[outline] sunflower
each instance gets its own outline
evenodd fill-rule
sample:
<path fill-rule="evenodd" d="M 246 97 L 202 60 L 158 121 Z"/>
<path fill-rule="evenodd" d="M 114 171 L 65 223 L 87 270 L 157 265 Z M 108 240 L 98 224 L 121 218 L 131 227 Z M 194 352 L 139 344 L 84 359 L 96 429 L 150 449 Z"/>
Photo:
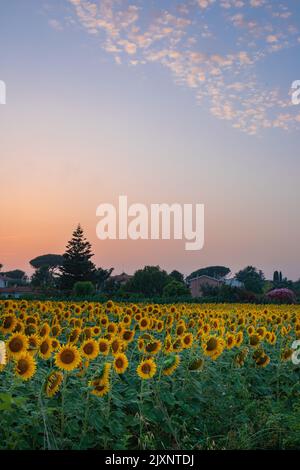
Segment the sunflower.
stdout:
<path fill-rule="evenodd" d="M 137 372 L 138 376 L 142 379 L 149 379 L 153 377 L 155 375 L 157 367 L 156 364 L 152 358 L 144 360 L 138 365 L 137 370 Z"/>
<path fill-rule="evenodd" d="M 52 371 L 47 378 L 44 386 L 44 390 L 47 396 L 47 397 L 51 397 L 55 395 L 58 391 L 63 380 L 63 373 L 58 371 Z"/>
<path fill-rule="evenodd" d="M 164 345 L 164 352 L 166 353 L 170 353 L 172 350 L 172 338 L 168 333 L 165 338 Z"/>
<path fill-rule="evenodd" d="M 110 345 L 111 347 L 112 354 L 115 355 L 121 352 L 122 352 L 123 348 L 123 342 L 118 338 L 114 338 L 116 339 L 113 339 Z"/>
<path fill-rule="evenodd" d="M 105 355 L 105 356 L 108 355 L 110 347 L 110 342 L 105 338 L 100 338 L 98 343 L 99 345 L 99 350 L 100 354 Z"/>
<path fill-rule="evenodd" d="M 162 370 L 163 375 L 167 376 L 171 376 L 177 368 L 179 365 L 180 361 L 180 357 L 179 355 L 175 355 L 173 356 L 169 356 L 164 362 Z"/>
<path fill-rule="evenodd" d="M 52 350 L 55 351 L 59 349 L 61 345 L 60 344 L 59 340 L 55 338 L 52 339 L 51 337 L 51 342 Z"/>
<path fill-rule="evenodd" d="M 39 345 L 39 355 L 42 359 L 46 360 L 50 358 L 53 350 L 52 347 L 52 342 L 50 337 L 48 335 L 47 337 L 43 337 Z"/>
<path fill-rule="evenodd" d="M 260 338 L 258 334 L 254 333 L 249 336 L 249 344 L 253 347 L 259 346 L 258 345 L 260 341 Z"/>
<path fill-rule="evenodd" d="M 92 328 L 92 336 L 98 336 L 101 332 L 101 327 L 96 325 Z"/>
<path fill-rule="evenodd" d="M 90 384 L 93 388 L 91 392 L 91 394 L 92 394 L 98 397 L 102 397 L 108 393 L 110 389 L 110 385 L 108 381 L 101 379 L 94 379 Z"/>
<path fill-rule="evenodd" d="M 201 370 L 203 369 L 204 365 L 204 360 L 201 358 L 197 358 L 199 359 L 195 359 L 189 364 L 188 369 L 192 371 Z"/>
<path fill-rule="evenodd" d="M 25 381 L 28 380 L 35 374 L 36 370 L 36 363 L 32 355 L 27 352 L 23 352 L 18 358 L 16 361 L 15 370 L 15 374 Z"/>
<path fill-rule="evenodd" d="M 215 336 L 209 336 L 202 342 L 202 346 L 204 351 L 204 354 L 211 357 L 214 360 L 218 358 L 222 353 L 225 346 L 225 343 L 223 339 L 219 337 Z"/>
<path fill-rule="evenodd" d="M 51 335 L 54 337 L 58 337 L 61 333 L 62 329 L 59 324 L 56 324 L 52 326 L 51 331 Z"/>
<path fill-rule="evenodd" d="M 235 345 L 238 347 L 240 347 L 243 342 L 243 333 L 244 332 L 240 331 L 235 335 Z"/>
<path fill-rule="evenodd" d="M 74 327 L 69 336 L 69 342 L 72 343 L 76 343 L 78 339 L 81 332 L 81 328 L 80 327 L 76 327 L 75 329 Z"/>
<path fill-rule="evenodd" d="M 7 349 L 7 352 L 9 356 L 15 358 L 13 359 L 17 359 L 27 350 L 28 346 L 28 339 L 25 335 L 17 333 L 11 335 L 6 345 Z"/>
<path fill-rule="evenodd" d="M 86 358 L 92 360 L 96 358 L 98 356 L 99 352 L 99 343 L 93 339 L 87 339 L 89 340 L 85 340 L 83 344 L 81 346 L 81 354 Z"/>
<path fill-rule="evenodd" d="M 50 331 L 50 327 L 48 323 L 46 323 L 48 322 L 44 323 L 40 329 L 39 333 L 40 337 L 45 337 L 49 335 Z"/>
<path fill-rule="evenodd" d="M 182 351 L 183 347 L 183 343 L 182 338 L 178 337 L 173 343 L 172 346 L 172 350 L 174 351 L 178 351 L 178 352 Z"/>
<path fill-rule="evenodd" d="M 132 340 L 133 342 L 134 335 L 134 331 L 132 330 L 126 330 L 128 329 L 124 330 L 122 334 L 122 338 L 125 342 L 130 343 Z"/>
<path fill-rule="evenodd" d="M 255 360 L 256 365 L 259 367 L 266 367 L 268 365 L 270 361 L 270 357 L 266 354 L 265 353 L 261 353 Z"/>
<path fill-rule="evenodd" d="M 116 323 L 112 322 L 110 322 L 107 327 L 107 332 L 113 334 L 114 336 L 117 332 L 117 327 Z"/>
<path fill-rule="evenodd" d="M 262 326 L 261 326 L 257 328 L 256 333 L 258 335 L 260 339 L 264 339 L 265 336 L 267 332 L 266 327 Z"/>
<path fill-rule="evenodd" d="M 28 350 L 30 353 L 30 354 L 34 355 L 37 353 L 41 340 L 37 334 L 33 334 L 28 337 L 28 341 L 29 345 Z"/>
<path fill-rule="evenodd" d="M 3 317 L 3 319 L 1 327 L 1 331 L 5 334 L 7 334 L 12 333 L 16 325 L 17 321 L 16 316 L 13 314 L 8 314 Z"/>
<path fill-rule="evenodd" d="M 289 361 L 291 358 L 293 354 L 294 350 L 290 348 L 286 348 L 282 351 L 281 356 L 281 360 L 284 362 Z"/>
<path fill-rule="evenodd" d="M 177 336 L 182 336 L 185 332 L 186 328 L 184 324 L 182 323 L 181 323 L 177 326 L 176 331 Z"/>
<path fill-rule="evenodd" d="M 112 310 L 114 306 L 114 305 L 113 301 L 109 300 L 106 304 L 106 308 L 109 310 Z"/>
<path fill-rule="evenodd" d="M 17 320 L 16 324 L 13 331 L 15 333 L 23 333 L 25 332 L 25 328 L 23 322 L 21 320 Z"/>
<path fill-rule="evenodd" d="M 27 336 L 28 336 L 36 334 L 37 330 L 37 326 L 34 324 L 29 324 L 25 327 L 24 332 Z M 18 326 L 18 323 L 17 324 Z M 16 328 L 15 329 L 16 331 Z"/>
<path fill-rule="evenodd" d="M 157 340 L 153 341 L 151 341 L 145 346 L 144 351 L 147 353 L 155 355 L 156 354 L 160 351 L 162 346 L 161 341 Z"/>
<path fill-rule="evenodd" d="M 150 319 L 146 317 L 143 317 L 139 322 L 139 328 L 142 332 L 143 331 L 147 330 L 150 326 Z"/>
<path fill-rule="evenodd" d="M 191 347 L 193 343 L 193 334 L 191 333 L 186 333 L 182 338 L 182 344 L 184 349 L 186 349 L 191 348 Z"/>
<path fill-rule="evenodd" d="M 72 371 L 72 370 L 77 368 L 81 361 L 81 357 L 79 352 L 75 345 L 69 344 L 66 345 L 62 346 L 56 354 L 55 356 L 55 360 L 56 366 L 60 369 L 68 371 Z"/>
<path fill-rule="evenodd" d="M 226 336 L 226 346 L 228 350 L 232 349 L 235 345 L 236 344 L 235 337 L 233 334 L 229 334 L 229 332 Z"/>
<path fill-rule="evenodd" d="M 127 358 L 125 354 L 124 353 L 120 353 L 116 355 L 114 359 L 114 368 L 117 373 L 120 374 L 124 373 L 128 367 L 129 363 Z"/>

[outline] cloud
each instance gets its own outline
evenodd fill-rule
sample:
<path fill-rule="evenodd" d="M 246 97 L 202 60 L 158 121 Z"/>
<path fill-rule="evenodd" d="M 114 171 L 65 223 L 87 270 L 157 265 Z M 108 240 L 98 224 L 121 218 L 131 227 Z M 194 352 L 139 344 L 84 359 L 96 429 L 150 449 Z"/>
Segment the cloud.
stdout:
<path fill-rule="evenodd" d="M 88 33 L 99 36 L 102 47 L 107 53 L 111 54 L 118 65 L 126 64 L 136 66 L 155 62 L 168 69 L 178 85 L 186 86 L 194 90 L 196 100 L 217 118 L 231 122 L 233 127 L 252 135 L 265 129 L 276 128 L 287 130 L 298 126 L 299 118 L 292 107 L 287 93 L 282 98 L 278 89 L 267 88 L 260 82 L 257 65 L 261 61 L 265 60 L 267 56 L 291 47 L 299 47 L 299 32 L 296 25 L 289 22 L 290 12 L 284 5 L 266 0 L 189 0 L 183 3 L 171 2 L 169 8 L 164 7 L 151 12 L 139 2 L 135 5 L 123 0 L 103 0 L 99 1 L 79 0 L 67 0 L 74 10 L 78 22 Z M 213 20 L 210 10 L 213 6 Z M 259 10 L 259 15 L 253 14 Z"/>
<path fill-rule="evenodd" d="M 63 26 L 62 25 L 58 20 L 54 19 L 50 19 L 48 22 L 48 23 L 51 27 L 57 31 L 61 31 L 63 30 Z"/>

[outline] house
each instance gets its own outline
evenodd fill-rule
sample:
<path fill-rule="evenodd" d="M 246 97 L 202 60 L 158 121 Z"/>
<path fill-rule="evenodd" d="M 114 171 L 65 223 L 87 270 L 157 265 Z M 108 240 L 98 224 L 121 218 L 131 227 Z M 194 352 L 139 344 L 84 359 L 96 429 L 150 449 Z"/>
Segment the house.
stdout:
<path fill-rule="evenodd" d="M 118 275 L 110 276 L 109 280 L 110 279 L 119 284 L 122 285 L 126 284 L 132 277 L 132 275 L 129 275 L 123 272 L 124 273 L 122 273 Z"/>
<path fill-rule="evenodd" d="M 36 290 L 35 293 L 30 286 L 16 286 L 14 287 L 0 287 L 0 298 L 14 298 L 16 299 L 21 298 L 27 295 L 37 294 Z"/>
<path fill-rule="evenodd" d="M 226 285 L 227 285 L 231 287 L 238 288 L 243 288 L 244 286 L 244 284 L 240 281 L 235 278 L 231 278 L 227 279 L 224 279 L 225 286 Z"/>
<path fill-rule="evenodd" d="M 225 278 L 218 279 L 207 275 L 203 275 L 190 279 L 189 283 L 189 287 L 191 292 L 192 297 L 199 297 L 203 296 L 202 288 L 205 287 L 219 288 L 222 285 L 227 285 L 231 287 L 238 288 L 243 288 L 243 283 L 234 278 L 227 279 Z"/>
<path fill-rule="evenodd" d="M 189 283 L 189 287 L 191 292 L 192 297 L 200 297 L 203 295 L 202 288 L 207 286 L 209 287 L 216 288 L 220 287 L 223 283 L 223 281 L 210 276 L 205 275 L 201 275 L 194 278 L 190 279 Z"/>
<path fill-rule="evenodd" d="M 0 274 L 0 288 L 3 288 L 8 287 L 9 279 L 7 277 Z"/>

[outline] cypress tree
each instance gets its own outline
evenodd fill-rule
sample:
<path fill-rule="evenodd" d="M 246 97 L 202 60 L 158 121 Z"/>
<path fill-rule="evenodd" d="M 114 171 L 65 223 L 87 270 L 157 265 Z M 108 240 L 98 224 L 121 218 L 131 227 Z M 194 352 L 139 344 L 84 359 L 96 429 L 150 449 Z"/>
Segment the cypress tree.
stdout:
<path fill-rule="evenodd" d="M 84 232 L 79 224 L 73 233 L 72 238 L 68 243 L 66 247 L 66 251 L 63 256 L 63 263 L 60 269 L 61 272 L 60 283 L 62 290 L 71 290 L 76 282 L 81 281 L 93 281 L 95 277 L 96 268 L 90 259 L 94 256 L 91 250 L 91 245 L 84 236 Z"/>

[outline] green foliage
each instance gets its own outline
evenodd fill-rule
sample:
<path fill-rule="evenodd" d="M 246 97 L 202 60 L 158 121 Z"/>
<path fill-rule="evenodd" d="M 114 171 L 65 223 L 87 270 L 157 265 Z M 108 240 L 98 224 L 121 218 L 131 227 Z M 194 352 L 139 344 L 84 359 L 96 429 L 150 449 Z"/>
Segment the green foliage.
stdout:
<path fill-rule="evenodd" d="M 209 266 L 211 267 L 202 268 L 197 270 L 193 272 L 187 277 L 187 281 L 195 277 L 205 275 L 216 278 L 216 279 L 220 279 L 224 277 L 230 273 L 230 269 L 228 267 L 220 266 Z"/>
<path fill-rule="evenodd" d="M 166 271 L 162 270 L 159 266 L 145 266 L 143 269 L 137 270 L 132 278 L 126 283 L 125 290 L 128 292 L 138 293 L 147 296 L 162 296 L 164 288 L 169 281 L 169 277 Z"/>
<path fill-rule="evenodd" d="M 98 290 L 102 290 L 109 279 L 114 268 L 111 268 L 106 270 L 101 268 L 97 268 L 95 272 L 95 273 L 94 277 L 97 289 Z"/>
<path fill-rule="evenodd" d="M 90 296 L 94 293 L 95 289 L 93 284 L 89 281 L 78 281 L 74 284 L 73 289 L 74 292 L 76 297 L 85 297 Z"/>
<path fill-rule="evenodd" d="M 166 297 L 173 297 L 190 296 L 190 291 L 188 287 L 184 284 L 181 282 L 175 280 L 170 280 L 172 281 L 168 282 L 163 289 L 163 296 Z"/>
<path fill-rule="evenodd" d="M 170 278 L 178 282 L 183 283 L 184 283 L 184 275 L 178 271 L 177 270 L 173 270 L 169 275 L 169 279 Z"/>
<path fill-rule="evenodd" d="M 246 290 L 247 290 L 254 293 L 259 294 L 263 293 L 264 285 L 264 279 L 265 281 L 264 275 L 262 271 L 258 271 L 255 267 L 252 266 L 248 266 L 242 270 L 239 271 L 236 275 L 237 280 L 238 280 L 244 284 Z"/>
<path fill-rule="evenodd" d="M 62 265 L 63 261 L 63 257 L 62 255 L 52 254 L 45 254 L 47 255 L 42 255 L 35 258 L 30 261 L 30 264 L 33 268 L 38 269 L 44 266 L 48 266 L 50 269 L 55 268 L 56 268 Z"/>
<path fill-rule="evenodd" d="M 41 287 L 45 288 L 50 287 L 54 287 L 55 285 L 55 280 L 54 276 L 47 265 L 44 265 L 39 268 L 36 269 L 31 278 L 31 282 L 32 286 L 37 287 Z"/>
<path fill-rule="evenodd" d="M 188 371 L 190 351 L 185 351 L 181 364 L 173 376 L 142 383 L 134 372 L 137 364 L 135 358 L 130 365 L 131 376 L 116 376 L 110 393 L 101 399 L 87 393 L 86 384 L 88 377 L 69 376 L 63 389 L 51 399 L 40 394 L 46 376 L 41 371 L 35 380 L 24 384 L 20 381 L 14 381 L 13 390 L 7 392 L 11 384 L 12 375 L 2 378 L 0 385 L 0 449 L 47 449 L 51 450 L 110 449 L 116 450 L 153 449 L 183 450 L 228 449 L 300 449 L 300 392 L 299 377 L 300 369 L 289 363 L 276 364 L 272 363 L 265 369 L 258 369 L 251 366 L 251 358 L 240 368 L 233 366 L 234 351 L 229 351 L 226 357 L 214 362 L 206 358 L 202 371 Z M 95 373 L 95 366 L 91 371 L 91 375 Z"/>

